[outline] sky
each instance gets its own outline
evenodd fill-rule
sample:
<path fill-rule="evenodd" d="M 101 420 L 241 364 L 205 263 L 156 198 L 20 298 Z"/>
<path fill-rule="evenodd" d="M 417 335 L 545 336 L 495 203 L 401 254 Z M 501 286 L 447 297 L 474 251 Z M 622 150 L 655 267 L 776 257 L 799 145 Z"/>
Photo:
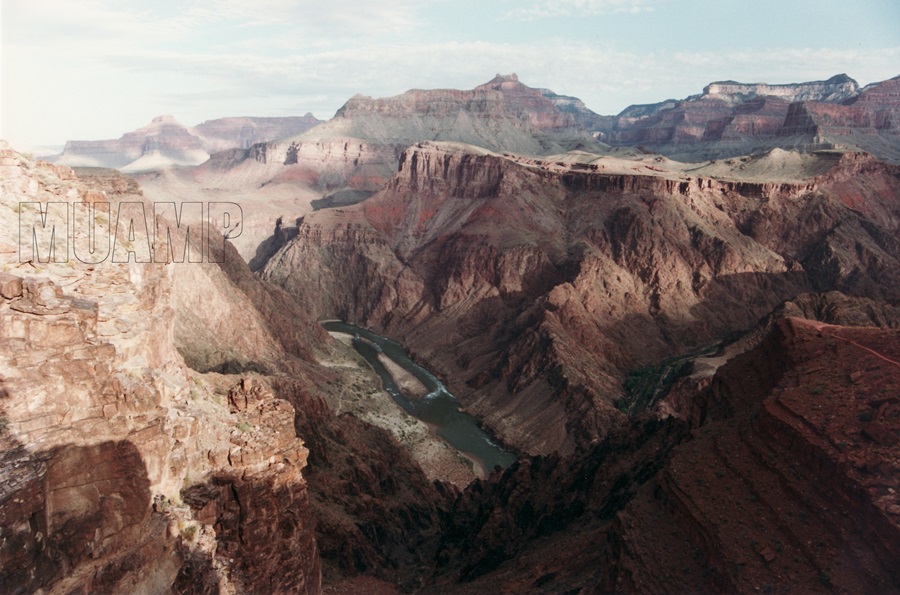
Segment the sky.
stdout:
<path fill-rule="evenodd" d="M 67 141 L 115 138 L 147 124 L 155 116 L 169 114 L 188 126 L 226 116 L 279 116 L 312 114 L 326 120 L 352 95 L 392 96 L 414 88 L 472 88 L 500 74 L 517 73 L 524 84 L 581 98 L 591 110 L 613 115 L 630 105 L 698 94 L 706 84 L 719 80 L 784 83 L 826 79 L 845 72 L 863 85 L 900 75 L 900 2 L 893 0 L 575 0 L 154 0 L 0 0 L 0 136 L 19 150 L 46 151 Z"/>

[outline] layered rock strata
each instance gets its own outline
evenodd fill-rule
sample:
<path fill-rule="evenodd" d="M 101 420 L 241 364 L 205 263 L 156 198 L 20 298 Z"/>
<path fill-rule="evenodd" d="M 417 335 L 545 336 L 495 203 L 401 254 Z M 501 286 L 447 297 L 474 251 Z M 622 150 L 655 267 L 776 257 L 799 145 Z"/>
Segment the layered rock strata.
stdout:
<path fill-rule="evenodd" d="M 235 148 L 247 148 L 254 144 L 297 135 L 321 123 L 310 114 L 300 117 L 264 118 L 225 118 L 203 122 L 195 127 L 184 126 L 171 116 L 161 116 L 154 118 L 148 126 L 127 133 L 115 140 L 86 141 L 71 140 L 67 142 L 62 153 L 53 160 L 59 164 L 75 167 L 96 167 L 117 168 L 126 171 L 138 171 L 173 166 L 197 165 L 207 160 L 211 154 Z"/>
<path fill-rule="evenodd" d="M 775 147 L 814 150 L 837 148 L 866 151 L 892 162 L 899 162 L 897 111 L 900 107 L 897 91 L 900 79 L 894 78 L 859 89 L 857 83 L 845 75 L 838 75 L 826 81 L 783 85 L 747 84 L 730 81 L 713 83 L 704 88 L 703 93 L 683 100 L 670 100 L 656 104 L 630 106 L 613 119 L 593 121 L 595 134 L 600 140 L 616 146 L 636 146 L 683 160 L 715 159 L 769 150 Z"/>
<path fill-rule="evenodd" d="M 383 191 L 359 206 L 318 213 L 303 220 L 292 239 L 269 262 L 263 274 L 309 306 L 314 314 L 352 320 L 397 334 L 450 381 L 452 390 L 506 442 L 526 452 L 570 451 L 597 438 L 623 419 L 613 403 L 621 396 L 624 371 L 713 344 L 731 332 L 748 328 L 780 302 L 808 290 L 835 290 L 895 301 L 899 291 L 896 236 L 898 187 L 895 169 L 865 155 L 820 154 L 819 175 L 802 181 L 762 182 L 741 172 L 751 162 L 735 161 L 711 177 L 699 177 L 666 160 L 621 160 L 573 155 L 552 160 L 521 158 L 453 144 L 421 144 L 402 156 L 399 172 Z M 787 154 L 771 154 L 760 167 L 787 162 Z"/>
<path fill-rule="evenodd" d="M 294 429 L 294 407 L 274 395 L 265 382 L 246 379 L 235 389 L 236 377 L 199 375 L 186 366 L 178 349 L 177 267 L 191 265 L 140 263 L 85 263 L 75 258 L 46 263 L 38 256 L 24 261 L 4 244 L 3 301 L 0 305 L 3 463 L 0 481 L 0 518 L 4 539 L 0 552 L 0 584 L 6 592 L 45 590 L 64 592 L 141 591 L 240 592 L 244 586 L 263 585 L 274 590 L 320 591 L 321 575 L 304 474 L 308 452 Z M 69 169 L 30 160 L 4 148 L 2 156 L 3 203 L 0 210 L 5 229 L 16 229 L 18 216 L 38 203 L 63 202 L 80 218 L 88 202 L 140 202 L 127 183 L 79 182 Z M 204 484 L 217 491 L 200 506 L 195 493 Z M 225 306 L 228 314 L 253 307 L 246 301 Z M 96 230 L 101 237 L 109 223 L 98 213 Z M 212 285 L 196 284 L 192 291 L 207 291 Z"/>
<path fill-rule="evenodd" d="M 638 591 L 741 592 L 815 590 L 890 592 L 900 585 L 895 563 L 900 536 L 900 513 L 896 484 L 900 430 L 894 394 L 900 384 L 900 339 L 896 329 L 835 326 L 813 320 L 788 317 L 776 319 L 756 346 L 730 358 L 693 402 L 706 413 L 691 426 L 674 419 L 633 421 L 573 458 L 539 457 L 521 462 L 504 475 L 469 490 L 456 501 L 441 547 L 435 585 L 447 592 L 629 592 Z"/>

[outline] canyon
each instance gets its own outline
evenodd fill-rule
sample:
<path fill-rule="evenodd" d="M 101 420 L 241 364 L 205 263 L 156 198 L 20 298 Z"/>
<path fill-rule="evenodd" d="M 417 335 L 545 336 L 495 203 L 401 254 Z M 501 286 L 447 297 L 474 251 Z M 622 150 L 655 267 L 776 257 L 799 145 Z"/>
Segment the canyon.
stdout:
<path fill-rule="evenodd" d="M 569 162 L 502 155 L 460 144 L 424 143 L 411 148 L 401 157 L 400 170 L 383 191 L 355 207 L 317 212 L 307 217 L 261 272 L 264 278 L 285 288 L 319 317 L 336 316 L 407 338 L 408 347 L 458 384 L 451 387 L 467 407 L 516 450 L 533 454 L 569 453 L 604 436 L 608 428 L 625 420 L 615 403 L 623 397 L 624 372 L 717 343 L 727 335 L 748 328 L 783 301 L 804 292 L 836 290 L 894 301 L 899 297 L 897 243 L 897 169 L 864 155 L 823 153 L 808 156 L 803 167 L 824 173 L 794 182 L 754 182 L 755 170 L 774 170 L 793 157 L 777 151 L 751 160 L 708 166 L 713 178 L 660 159 L 629 160 L 570 153 Z"/>
<path fill-rule="evenodd" d="M 15 230 L 48 203 L 64 203 L 75 219 L 91 217 L 102 238 L 121 205 L 228 200 L 243 207 L 241 235 L 212 245 L 204 262 L 175 262 L 157 236 L 128 238 L 170 257 L 150 263 L 46 259 L 53 237 L 38 228 L 35 257 L 23 260 L 11 235 L 0 240 L 0 590 L 7 592 L 349 593 L 894 591 L 900 588 L 900 397 L 900 168 L 896 144 L 897 78 L 861 88 L 847 75 L 795 86 L 712 82 L 698 97 L 628 108 L 618 116 L 598 116 L 576 98 L 526 86 L 514 75 L 501 75 L 471 90 L 413 90 L 391 98 L 352 97 L 329 122 L 222 119 L 189 129 L 163 117 L 141 132 L 68 152 L 98 161 L 42 162 L 0 145 L 0 229 Z M 348 334 L 327 331 L 319 322 L 337 318 L 397 340 L 455 394 L 460 406 L 517 459 L 504 468 L 477 469 L 423 423 L 396 406 Z M 182 243 L 200 239 L 181 222 L 163 221 Z M 392 370 L 417 400 L 430 398 L 400 369 Z"/>

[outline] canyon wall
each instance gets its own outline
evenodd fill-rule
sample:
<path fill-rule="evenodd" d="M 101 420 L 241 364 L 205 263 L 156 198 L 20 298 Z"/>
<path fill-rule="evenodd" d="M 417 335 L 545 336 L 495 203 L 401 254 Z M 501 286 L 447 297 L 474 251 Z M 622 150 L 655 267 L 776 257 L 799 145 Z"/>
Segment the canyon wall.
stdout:
<path fill-rule="evenodd" d="M 859 89 L 857 83 L 845 75 L 838 75 L 826 81 L 783 85 L 747 84 L 731 81 L 711 83 L 700 95 L 648 105 L 631 106 L 610 120 L 598 120 L 592 129 L 599 140 L 617 146 L 635 146 L 686 161 L 696 161 L 756 153 L 776 147 L 798 149 L 807 151 L 835 148 L 866 151 L 891 162 L 900 162 L 898 143 L 897 90 L 900 78 L 894 78 Z"/>
<path fill-rule="evenodd" d="M 737 169 L 729 177 L 697 178 L 656 161 L 567 163 L 503 156 L 458 144 L 423 144 L 402 155 L 400 170 L 383 191 L 360 205 L 305 217 L 294 238 L 270 259 L 263 276 L 283 287 L 320 317 L 336 316 L 394 333 L 449 380 L 453 392 L 503 440 L 526 453 L 569 452 L 602 436 L 623 417 L 614 405 L 621 397 L 625 371 L 717 343 L 729 333 L 748 328 L 783 301 L 807 290 L 836 290 L 888 300 L 898 298 L 896 224 L 897 171 L 865 155 L 824 156 L 827 173 L 800 182 L 762 182 L 743 179 Z M 624 167 L 638 173 L 611 173 Z"/>
<path fill-rule="evenodd" d="M 501 477 L 471 487 L 454 504 L 439 551 L 435 583 L 442 591 L 453 593 L 506 592 L 746 592 L 818 589 L 829 591 L 893 591 L 900 582 L 894 563 L 900 543 L 900 507 L 896 489 L 898 425 L 897 401 L 892 395 L 900 384 L 897 329 L 834 326 L 809 319 L 777 317 L 755 345 L 722 365 L 705 389 L 696 392 L 692 404 L 708 413 L 691 425 L 671 417 L 655 420 L 639 415 L 575 457 L 538 457 L 522 460 Z M 853 307 L 854 299 L 834 295 L 821 301 Z"/>
<path fill-rule="evenodd" d="M 187 313 L 179 292 L 180 274 L 194 265 L 170 263 L 86 263 L 74 257 L 49 263 L 39 255 L 22 261 L 14 246 L 4 245 L 3 302 L 0 306 L 3 464 L 0 482 L 0 520 L 4 534 L 0 580 L 3 591 L 161 591 L 218 592 L 254 586 L 314 593 L 320 591 L 321 571 L 305 477 L 308 451 L 295 432 L 293 405 L 275 396 L 266 380 L 199 374 L 187 366 L 179 349 L 187 350 L 179 330 Z M 3 203 L 0 208 L 4 229 L 16 229 L 18 216 L 35 208 L 27 203 L 61 202 L 74 211 L 75 221 L 88 214 L 86 202 L 137 203 L 143 198 L 119 178 L 79 181 L 68 168 L 32 161 L 5 148 L 2 153 Z M 218 266 L 206 266 L 189 291 L 206 296 L 205 309 L 221 317 L 219 336 L 227 343 L 237 327 L 226 328 L 229 320 L 268 344 L 264 321 L 247 299 L 213 300 L 236 289 L 226 278 L 213 276 Z M 247 344 L 233 347 L 246 357 L 256 350 L 282 361 L 279 344 L 269 347 Z M 97 231 L 100 238 L 109 225 L 107 215 L 97 211 Z M 41 251 L 48 250 L 46 234 L 38 244 Z M 138 233 L 135 242 L 148 241 Z"/>

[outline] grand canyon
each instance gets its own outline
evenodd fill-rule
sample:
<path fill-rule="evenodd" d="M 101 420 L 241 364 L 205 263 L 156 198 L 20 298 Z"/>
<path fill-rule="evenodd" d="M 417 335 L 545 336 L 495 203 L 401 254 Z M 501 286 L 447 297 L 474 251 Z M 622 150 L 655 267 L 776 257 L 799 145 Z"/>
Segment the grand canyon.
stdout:
<path fill-rule="evenodd" d="M 695 95 L 598 115 L 580 100 L 500 74 L 473 89 L 414 89 L 393 97 L 351 96 L 331 119 L 226 117 L 189 127 L 166 115 L 116 140 L 71 140 L 59 154 L 38 159 L 5 143 L 0 146 L 0 443 L 0 592 L 307 593 L 900 592 L 900 76 L 862 87 L 847 74 L 795 85 L 713 81 Z M 229 225 L 213 206 L 229 204 Z"/>

